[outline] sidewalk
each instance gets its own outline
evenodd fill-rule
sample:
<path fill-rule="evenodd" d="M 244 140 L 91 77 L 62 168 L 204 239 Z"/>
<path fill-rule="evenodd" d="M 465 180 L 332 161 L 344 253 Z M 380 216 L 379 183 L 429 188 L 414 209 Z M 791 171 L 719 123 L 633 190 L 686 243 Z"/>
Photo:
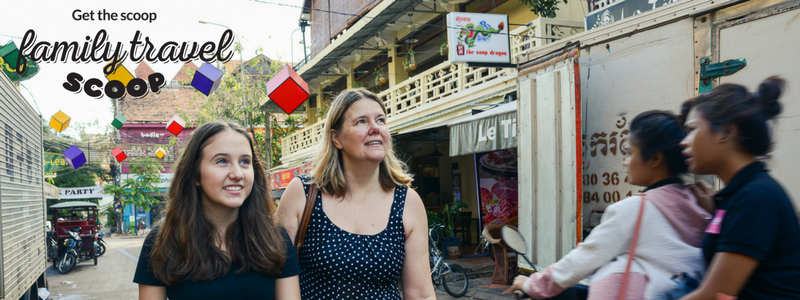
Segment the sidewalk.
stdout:
<path fill-rule="evenodd" d="M 443 287 L 439 286 L 436 290 L 437 299 L 443 300 L 458 299 L 476 299 L 487 300 L 514 299 L 511 295 L 510 285 L 493 284 L 491 278 L 494 267 L 494 262 L 487 256 L 478 256 L 480 257 L 460 258 L 453 260 L 446 260 L 450 264 L 456 264 L 462 266 L 467 270 L 468 276 L 470 278 L 468 291 L 463 297 L 455 298 L 447 294 Z"/>

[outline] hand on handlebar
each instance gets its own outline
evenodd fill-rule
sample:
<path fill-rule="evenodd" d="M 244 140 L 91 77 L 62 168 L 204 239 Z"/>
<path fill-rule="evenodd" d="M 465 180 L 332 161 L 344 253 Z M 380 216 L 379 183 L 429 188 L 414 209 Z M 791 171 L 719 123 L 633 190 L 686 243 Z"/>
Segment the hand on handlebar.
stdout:
<path fill-rule="evenodd" d="M 519 275 L 518 276 L 514 278 L 514 282 L 513 283 L 512 288 L 514 291 L 512 296 L 516 299 L 530 299 L 530 297 L 523 291 L 523 287 L 525 282 L 528 278 L 527 276 Z"/>

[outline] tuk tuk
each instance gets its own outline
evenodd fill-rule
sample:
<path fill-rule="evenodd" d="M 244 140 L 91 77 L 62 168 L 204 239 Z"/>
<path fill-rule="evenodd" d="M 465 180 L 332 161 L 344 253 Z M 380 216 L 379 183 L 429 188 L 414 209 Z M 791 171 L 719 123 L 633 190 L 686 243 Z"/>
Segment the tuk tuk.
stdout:
<path fill-rule="evenodd" d="M 56 204 L 49 207 L 53 212 L 54 221 L 52 234 L 56 239 L 57 245 L 56 250 L 51 252 L 54 268 L 56 268 L 56 264 L 57 258 L 63 255 L 65 240 L 69 239 L 70 235 L 67 231 L 77 232 L 83 242 L 79 252 L 78 262 L 93 259 L 95 266 L 97 263 L 97 256 L 96 249 L 94 245 L 97 227 L 96 226 L 98 218 L 98 205 L 90 202 L 80 201 L 71 201 Z"/>

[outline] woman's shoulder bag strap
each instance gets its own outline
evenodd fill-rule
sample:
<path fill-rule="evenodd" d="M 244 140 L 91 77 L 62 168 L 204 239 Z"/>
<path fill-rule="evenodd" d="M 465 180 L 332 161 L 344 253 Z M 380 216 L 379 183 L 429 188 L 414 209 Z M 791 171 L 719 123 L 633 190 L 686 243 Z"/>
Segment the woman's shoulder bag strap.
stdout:
<path fill-rule="evenodd" d="M 319 190 L 315 184 L 311 183 L 309 187 L 306 204 L 304 209 L 303 214 L 300 220 L 298 230 L 296 234 L 294 246 L 298 252 L 303 245 L 304 239 L 311 216 L 312 212 Z"/>
<path fill-rule="evenodd" d="M 618 300 L 624 300 L 627 292 L 629 281 L 631 265 L 635 256 L 635 251 L 639 236 L 642 219 L 644 212 L 646 199 L 643 193 L 636 194 L 642 198 L 642 199 L 640 208 L 631 243 L 628 254 L 628 258 L 627 263 L 620 290 L 618 294 Z"/>

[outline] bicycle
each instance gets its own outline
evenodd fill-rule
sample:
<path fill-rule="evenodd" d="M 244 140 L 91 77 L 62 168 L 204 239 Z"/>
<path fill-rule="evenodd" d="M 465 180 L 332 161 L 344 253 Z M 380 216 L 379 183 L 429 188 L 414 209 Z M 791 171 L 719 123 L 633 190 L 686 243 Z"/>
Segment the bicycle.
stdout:
<path fill-rule="evenodd" d="M 431 269 L 431 277 L 435 288 L 442 285 L 447 293 L 454 297 L 460 297 L 466 294 L 469 285 L 467 272 L 462 266 L 454 264 L 449 264 L 444 260 L 441 250 L 437 248 L 439 237 L 439 233 L 434 229 L 439 228 L 445 228 L 440 224 L 434 224 L 429 230 L 429 246 Z"/>

